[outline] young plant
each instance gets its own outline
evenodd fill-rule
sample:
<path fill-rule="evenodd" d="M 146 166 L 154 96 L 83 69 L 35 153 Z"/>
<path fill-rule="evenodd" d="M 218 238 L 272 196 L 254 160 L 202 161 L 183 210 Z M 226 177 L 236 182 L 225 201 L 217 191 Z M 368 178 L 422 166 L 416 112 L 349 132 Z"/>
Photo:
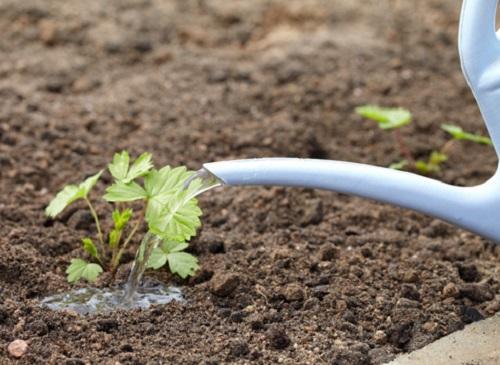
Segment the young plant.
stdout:
<path fill-rule="evenodd" d="M 363 117 L 377 122 L 379 127 L 384 130 L 392 130 L 399 149 L 400 154 L 404 159 L 390 165 L 391 168 L 398 169 L 402 169 L 409 164 L 413 164 L 414 160 L 400 131 L 400 128 L 411 123 L 412 119 L 412 115 L 411 112 L 403 108 L 386 108 L 373 105 L 366 105 L 355 108 L 356 113 Z"/>
<path fill-rule="evenodd" d="M 147 265 L 156 270 L 168 263 L 171 272 L 184 278 L 194 274 L 198 267 L 198 260 L 184 250 L 188 247 L 188 242 L 201 224 L 199 217 L 202 213 L 194 196 L 202 183 L 195 179 L 185 188 L 184 183 L 194 174 L 183 167 L 173 168 L 166 166 L 158 170 L 153 167 L 151 154 L 143 153 L 131 165 L 129 154 L 125 151 L 115 154 L 112 161 L 108 166 L 109 171 L 114 179 L 113 183 L 107 187 L 103 199 L 116 205 L 111 216 L 112 228 L 104 236 L 101 222 L 89 197 L 90 192 L 100 178 L 102 171 L 88 178 L 79 185 L 69 185 L 63 188 L 50 203 L 44 212 L 53 219 L 74 201 L 85 200 L 96 225 L 97 246 L 89 236 L 82 239 L 82 247 L 89 257 L 89 261 L 79 258 L 73 258 L 66 271 L 68 281 L 72 283 L 82 279 L 93 283 L 105 269 L 114 275 L 121 262 L 123 254 L 129 245 L 136 240 L 136 236 L 145 222 L 147 229 L 146 234 L 155 236 L 164 243 L 155 249 Z"/>
<path fill-rule="evenodd" d="M 416 170 L 423 174 L 427 174 L 439 172 L 443 163 L 448 160 L 448 152 L 451 145 L 458 140 L 467 140 L 475 143 L 491 145 L 491 141 L 488 137 L 466 132 L 460 127 L 449 124 L 442 124 L 441 128 L 450 134 L 453 138 L 444 145 L 441 149 L 432 151 L 428 159 L 415 161 L 400 133 L 399 128 L 410 123 L 412 119 L 412 115 L 408 110 L 400 108 L 384 108 L 372 105 L 367 105 L 356 108 L 356 113 L 368 119 L 376 121 L 382 130 L 393 129 L 400 153 L 405 159 L 392 163 L 389 167 L 395 169 L 402 169 L 407 168 Z"/>

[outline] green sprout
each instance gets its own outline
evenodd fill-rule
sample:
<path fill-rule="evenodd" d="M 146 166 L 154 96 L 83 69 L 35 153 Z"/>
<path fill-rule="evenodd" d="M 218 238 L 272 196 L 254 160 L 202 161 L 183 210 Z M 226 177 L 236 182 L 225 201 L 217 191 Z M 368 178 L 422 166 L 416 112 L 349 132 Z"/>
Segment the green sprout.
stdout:
<path fill-rule="evenodd" d="M 363 117 L 377 122 L 379 127 L 384 130 L 393 130 L 393 134 L 399 148 L 400 155 L 405 159 L 392 164 L 389 166 L 394 169 L 403 169 L 405 166 L 414 164 L 414 160 L 408 148 L 400 131 L 400 128 L 411 123 L 412 119 L 412 115 L 411 112 L 403 108 L 388 108 L 371 105 L 366 105 L 355 108 L 357 114 Z"/>
<path fill-rule="evenodd" d="M 442 124 L 441 128 L 450 134 L 454 138 L 443 145 L 442 149 L 432 151 L 428 159 L 415 161 L 412 154 L 407 147 L 405 142 L 399 130 L 402 127 L 411 123 L 412 115 L 408 110 L 401 108 L 385 108 L 372 105 L 356 107 L 355 112 L 363 117 L 377 122 L 379 127 L 385 130 L 392 129 L 399 148 L 400 155 L 405 158 L 389 165 L 389 168 L 400 170 L 407 168 L 411 170 L 416 170 L 423 174 L 428 174 L 440 172 L 442 164 L 448 160 L 448 151 L 451 144 L 459 140 L 465 140 L 480 144 L 491 145 L 492 143 L 490 138 L 472 133 L 466 132 L 460 127 L 452 124 Z"/>
<path fill-rule="evenodd" d="M 107 167 L 115 181 L 107 188 L 103 197 L 105 201 L 112 203 L 116 206 L 111 215 L 112 227 L 105 237 L 97 213 L 89 198 L 89 193 L 101 176 L 102 171 L 86 179 L 82 184 L 65 186 L 49 204 L 45 211 L 47 216 L 54 218 L 73 202 L 80 200 L 85 201 L 96 224 L 98 246 L 89 236 L 82 239 L 82 247 L 90 259 L 73 258 L 66 272 L 70 284 L 82 279 L 92 282 L 105 270 L 115 274 L 125 250 L 135 239 L 142 226 L 146 223 L 147 229 L 146 234 L 153 234 L 164 242 L 154 250 L 147 264 L 149 268 L 158 269 L 168 263 L 171 272 L 185 278 L 193 275 L 199 267 L 197 258 L 188 253 L 184 252 L 188 246 L 188 242 L 196 233 L 201 224 L 200 217 L 202 213 L 194 197 L 202 182 L 194 179 L 185 189 L 184 184 L 194 173 L 183 167 L 173 168 L 166 166 L 158 170 L 154 168 L 151 154 L 143 153 L 131 165 L 129 154 L 125 151 L 114 155 L 113 160 Z M 140 209 L 135 212 L 131 205 L 133 201 L 135 209 L 140 201 Z"/>
<path fill-rule="evenodd" d="M 455 125 L 449 124 L 442 124 L 441 127 L 444 131 L 448 132 L 455 140 L 465 140 L 480 144 L 491 145 L 493 144 L 490 138 L 480 135 L 466 132 L 460 127 Z"/>

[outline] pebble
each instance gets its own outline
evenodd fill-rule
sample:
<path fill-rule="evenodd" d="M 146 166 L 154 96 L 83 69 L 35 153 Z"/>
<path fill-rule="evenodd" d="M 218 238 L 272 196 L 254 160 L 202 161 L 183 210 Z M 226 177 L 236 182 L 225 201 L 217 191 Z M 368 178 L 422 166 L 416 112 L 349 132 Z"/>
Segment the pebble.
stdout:
<path fill-rule="evenodd" d="M 374 333 L 373 338 L 373 340 L 378 344 L 382 344 L 386 342 L 387 338 L 387 336 L 385 332 L 380 330 L 378 330 Z"/>
<path fill-rule="evenodd" d="M 287 348 L 290 344 L 291 342 L 285 330 L 280 326 L 278 326 L 274 325 L 276 326 L 271 326 L 267 333 L 267 338 L 269 342 L 269 343 L 273 349 L 279 350 Z"/>
<path fill-rule="evenodd" d="M 473 307 L 469 306 L 465 306 L 463 309 L 463 314 L 462 318 L 465 323 L 470 323 L 478 321 L 484 319 L 484 317 L 478 310 Z"/>
<path fill-rule="evenodd" d="M 234 357 L 241 357 L 247 355 L 250 351 L 248 346 L 246 342 L 241 341 L 237 341 L 232 344 L 230 348 L 230 354 Z"/>
<path fill-rule="evenodd" d="M 487 284 L 475 284 L 469 283 L 464 285 L 460 289 L 460 293 L 462 297 L 465 297 L 477 302 L 481 303 L 487 301 L 492 300 L 494 296 L 489 285 Z"/>
<path fill-rule="evenodd" d="M 339 257 L 339 249 L 332 244 L 331 243 L 327 243 L 323 245 L 322 245 L 319 251 L 320 259 L 323 261 L 331 261 Z"/>
<path fill-rule="evenodd" d="M 459 294 L 460 292 L 458 288 L 455 284 L 450 282 L 443 288 L 442 293 L 443 297 L 446 298 L 456 298 Z"/>
<path fill-rule="evenodd" d="M 233 293 L 235 289 L 239 286 L 240 282 L 239 276 L 235 274 L 223 274 L 217 273 L 219 274 L 215 274 L 211 280 L 210 291 L 215 295 L 221 297 L 226 297 Z"/>
<path fill-rule="evenodd" d="M 8 345 L 8 351 L 11 356 L 15 358 L 21 358 L 26 352 L 28 348 L 28 345 L 26 341 L 19 339 L 17 339 L 13 341 Z"/>
<path fill-rule="evenodd" d="M 458 269 L 459 275 L 464 282 L 476 282 L 480 280 L 481 279 L 481 275 L 479 271 L 475 265 L 473 264 L 468 264 L 464 265 L 458 265 Z"/>
<path fill-rule="evenodd" d="M 321 222 L 323 218 L 323 205 L 321 200 L 317 199 L 314 199 L 309 201 L 304 209 L 302 217 L 300 222 L 302 226 L 306 226 L 312 224 L 317 224 Z"/>
<path fill-rule="evenodd" d="M 305 292 L 303 288 L 298 284 L 288 284 L 284 291 L 284 295 L 287 301 L 300 301 L 304 300 L 305 296 Z"/>

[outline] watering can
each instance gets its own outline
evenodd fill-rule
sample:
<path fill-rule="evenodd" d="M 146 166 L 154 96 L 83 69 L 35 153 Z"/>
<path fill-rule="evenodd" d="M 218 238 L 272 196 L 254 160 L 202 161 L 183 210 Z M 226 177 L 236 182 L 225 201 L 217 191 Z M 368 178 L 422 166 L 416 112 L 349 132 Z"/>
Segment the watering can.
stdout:
<path fill-rule="evenodd" d="M 255 185 L 301 187 L 324 189 L 371 199 L 414 210 L 446 221 L 500 243 L 500 174 L 498 170 L 490 179 L 483 184 L 471 187 L 462 187 L 450 185 L 436 180 L 408 172 L 363 164 L 339 161 L 310 159 L 286 158 L 263 158 L 205 163 L 204 169 L 227 185 Z M 462 70 L 478 104 L 498 156 L 500 149 L 500 33 L 496 32 L 496 16 L 498 0 L 464 0 L 460 19 L 459 48 Z"/>

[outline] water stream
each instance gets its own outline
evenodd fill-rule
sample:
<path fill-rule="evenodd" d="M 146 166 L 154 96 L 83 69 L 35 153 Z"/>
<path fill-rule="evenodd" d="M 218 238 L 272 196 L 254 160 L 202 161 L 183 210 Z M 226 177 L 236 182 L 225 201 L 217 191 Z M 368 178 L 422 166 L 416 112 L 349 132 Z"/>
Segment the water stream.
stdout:
<path fill-rule="evenodd" d="M 118 309 L 148 308 L 154 304 L 164 304 L 174 301 L 185 302 L 181 289 L 167 286 L 160 282 L 148 280 L 142 280 L 151 253 L 161 242 L 160 238 L 152 234 L 146 233 L 136 253 L 135 259 L 127 283 L 120 286 L 102 289 L 89 287 L 76 289 L 66 293 L 57 294 L 46 298 L 41 301 L 41 305 L 54 310 L 60 310 L 69 309 L 81 314 L 89 314 L 106 312 Z M 224 184 L 206 169 L 202 169 L 197 172 L 184 183 L 184 189 L 188 188 L 193 181 L 200 180 L 200 186 L 188 197 L 191 199 L 206 191 Z"/>

